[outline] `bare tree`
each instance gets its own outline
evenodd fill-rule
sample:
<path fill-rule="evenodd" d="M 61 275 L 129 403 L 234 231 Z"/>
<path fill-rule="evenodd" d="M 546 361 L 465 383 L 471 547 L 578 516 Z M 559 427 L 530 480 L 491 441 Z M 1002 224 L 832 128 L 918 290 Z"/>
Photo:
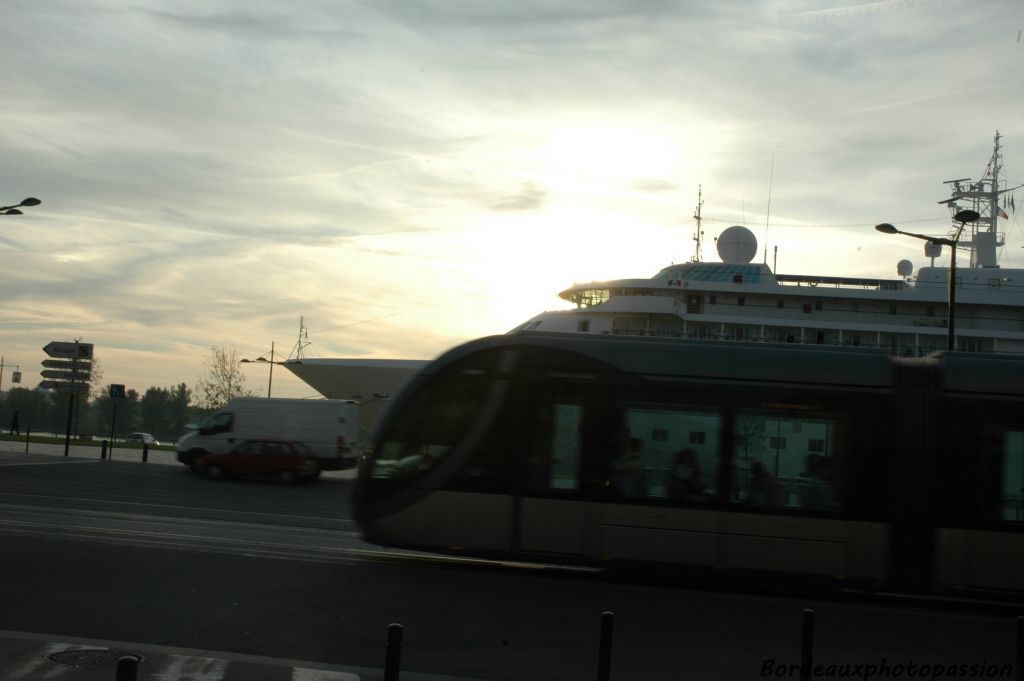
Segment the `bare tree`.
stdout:
<path fill-rule="evenodd" d="M 211 355 L 206 358 L 204 365 L 206 373 L 199 378 L 193 392 L 195 403 L 200 409 L 213 410 L 220 407 L 233 397 L 246 396 L 253 396 L 252 392 L 245 387 L 245 378 L 240 368 L 240 362 L 237 351 L 234 347 L 211 347 Z"/>

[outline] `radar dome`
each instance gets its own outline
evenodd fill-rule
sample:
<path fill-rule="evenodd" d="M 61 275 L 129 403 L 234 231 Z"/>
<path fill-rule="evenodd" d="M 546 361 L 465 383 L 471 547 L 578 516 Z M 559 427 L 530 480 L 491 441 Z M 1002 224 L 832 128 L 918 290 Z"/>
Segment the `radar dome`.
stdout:
<path fill-rule="evenodd" d="M 913 271 L 913 265 L 911 261 L 905 259 L 898 262 L 897 267 L 897 271 L 898 275 L 902 277 L 906 277 L 911 275 Z"/>
<path fill-rule="evenodd" d="M 756 256 L 757 242 L 755 235 L 748 229 L 742 226 L 731 226 L 722 232 L 717 241 L 717 251 L 722 261 L 726 263 L 748 263 Z"/>
<path fill-rule="evenodd" d="M 942 249 L 942 245 L 938 243 L 930 241 L 926 241 L 924 245 L 924 250 L 926 257 L 932 258 L 941 256 Z"/>

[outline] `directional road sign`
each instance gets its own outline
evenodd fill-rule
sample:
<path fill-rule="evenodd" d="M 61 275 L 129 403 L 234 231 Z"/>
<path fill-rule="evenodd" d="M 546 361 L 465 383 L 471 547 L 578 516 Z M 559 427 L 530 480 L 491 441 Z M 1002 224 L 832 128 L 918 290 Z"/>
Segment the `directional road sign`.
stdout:
<path fill-rule="evenodd" d="M 89 371 L 74 371 L 52 370 L 42 370 L 41 374 L 43 378 L 54 379 L 58 379 L 68 381 L 88 381 L 90 377 Z"/>
<path fill-rule="evenodd" d="M 91 360 L 53 359 L 44 359 L 41 363 L 43 367 L 50 369 L 70 370 L 83 371 L 88 372 L 91 368 Z"/>
<path fill-rule="evenodd" d="M 48 390 L 64 390 L 87 391 L 91 387 L 86 383 L 72 383 L 63 381 L 45 380 L 39 383 L 39 389 Z"/>
<path fill-rule="evenodd" d="M 51 357 L 86 359 L 91 360 L 93 355 L 93 344 L 89 343 L 71 342 L 58 342 L 54 341 L 49 343 L 43 347 L 44 352 Z"/>

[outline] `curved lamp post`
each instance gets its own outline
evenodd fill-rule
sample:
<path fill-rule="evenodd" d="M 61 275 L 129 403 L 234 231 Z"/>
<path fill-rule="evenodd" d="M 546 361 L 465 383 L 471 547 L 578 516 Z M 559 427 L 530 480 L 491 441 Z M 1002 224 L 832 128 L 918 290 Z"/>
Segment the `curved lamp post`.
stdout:
<path fill-rule="evenodd" d="M 248 359 L 241 359 L 240 363 L 266 363 L 270 365 L 270 370 L 268 384 L 268 391 L 267 398 L 271 397 L 272 380 L 273 372 L 273 365 L 279 362 L 274 361 L 275 352 L 274 351 L 274 342 L 272 342 L 269 360 L 262 356 L 259 357 L 254 360 Z"/>
<path fill-rule="evenodd" d="M 876 225 L 875 229 L 886 234 L 900 234 L 921 239 L 938 244 L 951 246 L 950 266 L 948 276 L 948 312 L 947 335 L 947 350 L 952 352 L 955 348 L 955 288 L 956 266 L 956 252 L 963 229 L 967 223 L 972 223 L 979 219 L 980 215 L 977 211 L 967 209 L 957 212 L 953 218 L 960 224 L 952 238 L 941 238 L 906 232 L 899 230 L 891 224 L 885 223 Z"/>
<path fill-rule="evenodd" d="M 40 205 L 42 201 L 37 198 L 30 197 L 21 201 L 20 203 L 8 206 L 0 206 L 0 215 L 20 215 L 24 213 L 18 208 L 23 207 L 30 207 Z"/>

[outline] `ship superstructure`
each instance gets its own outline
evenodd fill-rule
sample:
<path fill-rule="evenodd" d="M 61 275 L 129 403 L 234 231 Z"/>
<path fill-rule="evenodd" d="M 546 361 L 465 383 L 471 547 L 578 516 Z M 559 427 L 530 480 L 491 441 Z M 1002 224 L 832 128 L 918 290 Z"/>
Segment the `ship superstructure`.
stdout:
<path fill-rule="evenodd" d="M 558 295 L 577 306 L 573 310 L 542 312 L 515 330 L 592 333 L 883 348 L 899 356 L 919 356 L 946 348 L 948 317 L 948 268 L 933 264 L 941 252 L 937 244 L 926 242 L 926 254 L 933 262 L 912 276 L 910 262 L 899 263 L 897 279 L 776 274 L 766 265 L 751 262 L 757 253 L 757 238 L 746 227 L 734 226 L 725 230 L 716 242 L 721 263 L 701 262 L 698 256 L 690 262 L 670 265 L 648 279 L 625 279 L 575 284 Z M 1011 190 L 1000 186 L 1000 137 L 997 132 L 992 156 L 983 178 L 975 183 L 966 178 L 950 181 L 952 197 L 940 202 L 949 206 L 952 215 L 969 208 L 980 215 L 960 241 L 960 249 L 970 250 L 970 265 L 956 270 L 956 349 L 986 352 L 1024 352 L 1024 270 L 999 268 L 996 251 L 1005 242 L 998 228 L 1000 218 L 1008 214 L 1000 205 Z"/>

